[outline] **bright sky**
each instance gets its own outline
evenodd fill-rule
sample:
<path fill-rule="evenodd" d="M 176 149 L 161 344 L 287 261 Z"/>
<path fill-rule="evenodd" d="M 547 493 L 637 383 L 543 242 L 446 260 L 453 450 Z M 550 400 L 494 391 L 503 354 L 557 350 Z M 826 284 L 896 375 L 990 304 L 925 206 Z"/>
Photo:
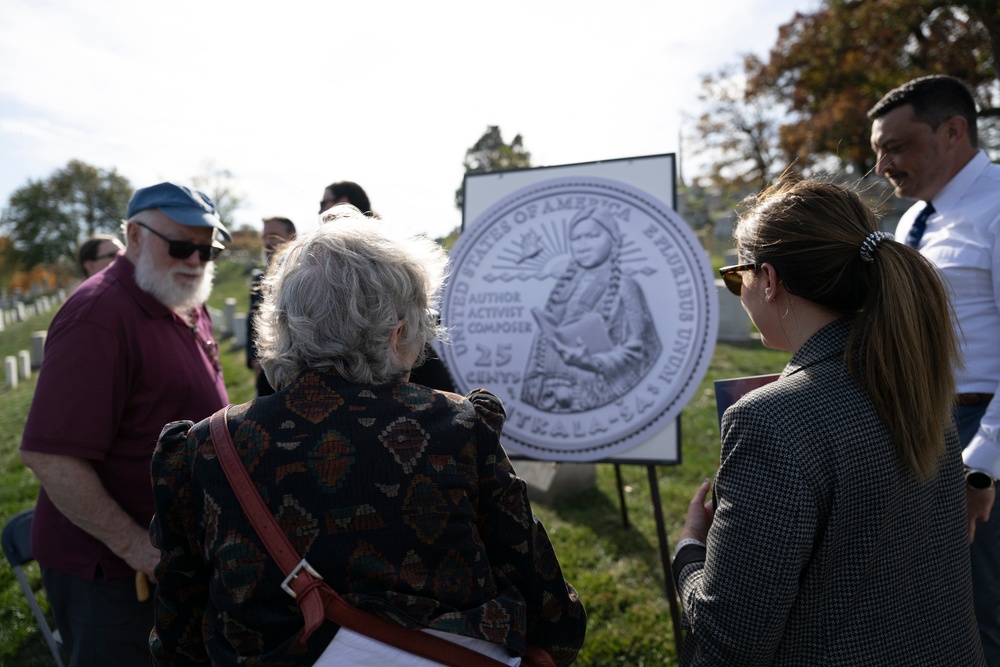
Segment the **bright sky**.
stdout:
<path fill-rule="evenodd" d="M 682 3 L 659 0 L 508 0 L 502 3 L 391 0 L 360 2 L 237 2 L 233 0 L 172 0 L 161 4 L 128 0 L 4 0 L 0 6 L 0 207 L 29 179 L 43 179 L 72 159 L 117 170 L 138 188 L 168 179 L 186 184 L 210 162 L 233 173 L 247 201 L 235 220 L 257 227 L 264 215 L 285 215 L 305 231 L 314 227 L 324 186 L 336 180 L 354 180 L 364 187 L 381 216 L 436 237 L 447 233 L 462 222 L 452 199 L 462 180 L 464 153 L 490 125 L 499 125 L 507 142 L 520 132 L 536 166 L 678 152 L 682 120 L 698 115 L 699 77 L 750 52 L 765 55 L 777 38 L 777 29 L 798 11 L 815 11 L 819 0 L 702 0 Z"/>

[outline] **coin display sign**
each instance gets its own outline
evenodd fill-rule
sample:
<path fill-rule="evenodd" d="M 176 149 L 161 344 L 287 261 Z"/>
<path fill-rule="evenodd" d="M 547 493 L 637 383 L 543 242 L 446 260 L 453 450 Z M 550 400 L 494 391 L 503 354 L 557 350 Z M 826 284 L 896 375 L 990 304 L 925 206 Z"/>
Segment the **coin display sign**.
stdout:
<path fill-rule="evenodd" d="M 669 207 L 647 193 L 622 182 L 594 177 L 571 177 L 542 181 L 505 196 L 469 226 L 451 252 L 452 272 L 442 302 L 442 320 L 452 340 L 438 348 L 461 392 L 482 386 L 502 397 L 508 414 L 503 443 L 514 453 L 551 461 L 594 461 L 623 452 L 650 438 L 677 417 L 707 371 L 717 333 L 717 298 L 707 256 L 688 225 Z"/>

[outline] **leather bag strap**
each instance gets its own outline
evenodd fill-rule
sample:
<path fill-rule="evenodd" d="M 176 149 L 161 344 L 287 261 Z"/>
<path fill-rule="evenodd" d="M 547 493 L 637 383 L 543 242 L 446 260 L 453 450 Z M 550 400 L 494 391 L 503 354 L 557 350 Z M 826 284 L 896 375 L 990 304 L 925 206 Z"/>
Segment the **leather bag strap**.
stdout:
<path fill-rule="evenodd" d="M 258 534 L 272 558 L 286 577 L 281 587 L 296 599 L 304 616 L 305 628 L 303 636 L 304 641 L 328 618 L 339 625 L 382 642 L 451 667 L 504 667 L 504 663 L 431 634 L 403 627 L 349 606 L 296 551 L 257 491 L 235 448 L 228 426 L 228 406 L 214 413 L 210 419 L 210 430 L 215 450 L 223 470 L 248 519 Z"/>

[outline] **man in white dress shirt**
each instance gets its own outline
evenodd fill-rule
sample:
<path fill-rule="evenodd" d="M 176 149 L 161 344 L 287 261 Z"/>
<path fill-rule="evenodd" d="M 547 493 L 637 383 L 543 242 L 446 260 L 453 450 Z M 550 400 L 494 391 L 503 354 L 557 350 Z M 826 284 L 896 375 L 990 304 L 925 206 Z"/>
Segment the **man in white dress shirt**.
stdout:
<path fill-rule="evenodd" d="M 1000 170 L 978 146 L 975 101 L 965 83 L 950 76 L 929 76 L 915 79 L 889 92 L 867 114 L 873 121 L 871 142 L 877 156 L 876 171 L 890 181 L 899 197 L 918 201 L 901 217 L 895 239 L 916 248 L 940 269 L 952 296 L 965 365 L 958 373 L 955 416 L 967 469 L 967 491 L 975 604 L 981 637 L 988 665 L 1000 667 L 1000 516 L 988 522 L 995 500 L 995 481 L 1000 475 L 1000 398 L 995 397 L 1000 379 Z"/>

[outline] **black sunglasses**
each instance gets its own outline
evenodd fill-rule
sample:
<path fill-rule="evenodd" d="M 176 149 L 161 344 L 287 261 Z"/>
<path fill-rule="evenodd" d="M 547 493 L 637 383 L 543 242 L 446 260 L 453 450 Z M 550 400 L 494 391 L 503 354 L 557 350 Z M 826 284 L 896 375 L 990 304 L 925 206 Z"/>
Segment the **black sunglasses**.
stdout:
<path fill-rule="evenodd" d="M 151 232 L 168 244 L 168 255 L 173 258 L 184 260 L 188 258 L 196 251 L 198 251 L 200 260 L 203 262 L 213 261 L 226 249 L 220 245 L 204 245 L 198 244 L 188 241 L 172 240 L 163 235 L 140 221 L 135 223 Z"/>
<path fill-rule="evenodd" d="M 752 270 L 756 272 L 760 267 L 756 262 L 736 265 L 726 266 L 719 269 L 720 276 L 723 280 L 726 287 L 731 293 L 737 296 L 741 296 L 743 283 L 741 272 Z"/>

